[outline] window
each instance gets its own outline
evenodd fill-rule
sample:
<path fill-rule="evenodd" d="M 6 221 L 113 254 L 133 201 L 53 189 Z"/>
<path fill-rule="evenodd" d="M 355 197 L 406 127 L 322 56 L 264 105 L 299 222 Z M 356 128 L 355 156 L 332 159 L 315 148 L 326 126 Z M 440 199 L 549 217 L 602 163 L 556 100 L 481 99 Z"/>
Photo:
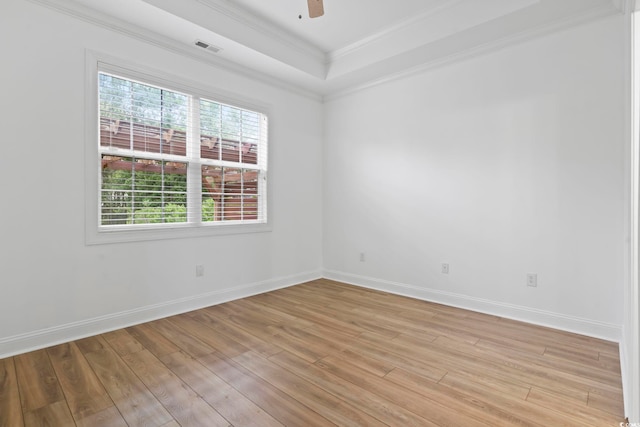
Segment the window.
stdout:
<path fill-rule="evenodd" d="M 98 232 L 205 227 L 213 228 L 225 225 L 263 224 L 267 222 L 266 196 L 267 164 L 267 117 L 261 113 L 219 102 L 191 90 L 177 90 L 135 80 L 111 72 L 97 71 L 99 129 L 98 154 L 99 173 Z"/>

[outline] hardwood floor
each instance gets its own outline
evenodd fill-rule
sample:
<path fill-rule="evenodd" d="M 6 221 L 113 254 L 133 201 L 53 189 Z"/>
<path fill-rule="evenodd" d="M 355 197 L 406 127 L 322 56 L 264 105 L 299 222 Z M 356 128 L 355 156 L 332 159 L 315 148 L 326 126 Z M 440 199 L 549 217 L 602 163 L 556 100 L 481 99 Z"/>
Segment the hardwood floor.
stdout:
<path fill-rule="evenodd" d="M 334 426 L 618 426 L 623 416 L 618 344 L 324 280 L 316 281 L 0 360 L 0 426 Z"/>

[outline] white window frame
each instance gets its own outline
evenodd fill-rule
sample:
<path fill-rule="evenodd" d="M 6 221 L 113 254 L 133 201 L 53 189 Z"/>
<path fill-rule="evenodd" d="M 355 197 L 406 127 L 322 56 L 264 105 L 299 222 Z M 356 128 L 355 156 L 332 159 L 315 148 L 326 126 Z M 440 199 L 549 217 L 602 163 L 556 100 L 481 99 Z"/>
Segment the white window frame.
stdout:
<path fill-rule="evenodd" d="M 259 192 L 262 196 L 260 209 L 265 218 L 263 222 L 252 221 L 248 222 L 227 221 L 160 224 L 141 224 L 122 226 L 102 226 L 100 217 L 101 189 L 101 154 L 99 141 L 98 73 L 102 72 L 206 99 L 270 116 L 268 106 L 254 101 L 240 98 L 232 94 L 178 77 L 170 75 L 127 61 L 87 50 L 86 54 L 85 115 L 85 136 L 84 140 L 85 162 L 85 243 L 89 245 L 96 244 L 199 237 L 234 234 L 265 232 L 271 231 L 271 222 L 269 180 L 266 176 L 267 172 L 268 153 L 264 153 L 264 166 L 265 180 L 260 180 Z M 201 199 L 200 194 L 188 194 L 190 202 Z M 227 167 L 241 168 L 242 164 L 227 164 Z M 195 210 L 200 211 L 199 201 Z M 192 167 L 189 173 L 195 172 Z"/>

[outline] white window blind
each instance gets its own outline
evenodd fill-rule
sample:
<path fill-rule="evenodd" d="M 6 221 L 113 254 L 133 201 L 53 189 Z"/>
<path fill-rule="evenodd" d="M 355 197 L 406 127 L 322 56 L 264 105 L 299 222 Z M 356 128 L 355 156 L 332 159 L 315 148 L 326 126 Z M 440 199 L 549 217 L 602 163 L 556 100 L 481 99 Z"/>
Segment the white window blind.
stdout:
<path fill-rule="evenodd" d="M 266 223 L 267 137 L 267 118 L 264 114 L 218 102 L 196 93 L 174 90 L 100 71 L 98 75 L 100 183 L 99 212 L 99 227 L 103 230 L 112 230 L 157 227 L 214 226 L 229 224 L 245 224 Z"/>

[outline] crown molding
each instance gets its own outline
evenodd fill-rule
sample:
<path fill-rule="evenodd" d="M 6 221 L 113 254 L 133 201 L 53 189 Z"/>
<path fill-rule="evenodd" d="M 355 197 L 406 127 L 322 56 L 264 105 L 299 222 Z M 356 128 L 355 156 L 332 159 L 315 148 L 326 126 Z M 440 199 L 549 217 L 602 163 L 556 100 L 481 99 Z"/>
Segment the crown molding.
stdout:
<path fill-rule="evenodd" d="M 95 10 L 80 4 L 72 0 L 27 0 L 30 2 L 83 21 L 141 41 L 200 62 L 212 66 L 261 82 L 322 103 L 322 96 L 317 92 L 286 82 L 281 79 L 267 75 L 251 68 L 243 66 L 231 61 L 194 48 L 152 31 L 149 31 L 128 23 L 117 18 L 103 14 Z"/>
<path fill-rule="evenodd" d="M 399 71 L 398 66 L 403 62 L 405 67 L 417 65 L 419 60 L 430 62 L 429 51 L 439 50 L 439 56 L 513 32 L 541 24 L 544 19 L 552 19 L 559 7 L 549 7 L 540 0 L 488 0 L 481 2 L 470 0 L 440 0 L 431 4 L 430 8 L 422 13 L 362 41 L 331 57 L 332 61 L 328 67 L 328 80 L 337 82 L 349 79 L 349 75 L 368 68 L 368 77 L 374 77 L 377 72 L 386 68 L 388 72 Z M 478 35 L 478 28 L 493 28 L 484 31 L 487 35 Z M 530 13 L 533 17 L 531 22 L 521 18 Z M 418 53 L 414 59 L 406 57 L 409 52 Z M 592 6 L 594 1 L 602 2 L 610 0 L 591 0 L 585 7 Z M 511 20 L 515 20 L 520 25 L 510 25 Z M 568 0 L 572 2 L 583 0 Z M 553 2 L 558 0 L 545 0 Z"/>
<path fill-rule="evenodd" d="M 500 50 L 538 38 L 553 34 L 567 29 L 618 14 L 617 9 L 603 4 L 574 15 L 559 19 L 537 27 L 460 51 L 441 58 L 375 79 L 370 80 L 362 84 L 349 86 L 345 89 L 330 91 L 322 98 L 326 103 L 366 90 L 381 85 L 400 80 L 459 62 L 475 58 L 496 51 Z"/>
<path fill-rule="evenodd" d="M 345 89 L 333 91 L 324 96 L 324 102 L 330 102 L 368 89 L 398 80 L 400 80 L 459 62 L 471 59 L 516 45 L 541 37 L 549 35 L 580 25 L 610 16 L 616 13 L 612 8 L 602 5 L 567 18 L 559 19 L 547 24 L 503 38 L 476 46 L 470 48 L 427 63 L 422 64 L 354 86 L 350 86 Z"/>
<path fill-rule="evenodd" d="M 310 56 L 317 61 L 324 63 L 326 62 L 326 53 L 314 45 L 298 38 L 295 35 L 252 14 L 242 7 L 238 6 L 227 0 L 195 0 L 199 3 L 235 21 L 241 25 L 250 28 L 266 37 L 273 39 L 297 51 Z"/>
<path fill-rule="evenodd" d="M 362 79 L 362 75 L 356 70 L 348 80 L 342 83 L 338 80 L 326 79 L 319 79 L 314 83 L 293 83 L 285 78 L 266 74 L 257 68 L 241 65 L 235 62 L 199 49 L 153 31 L 144 29 L 115 17 L 103 13 L 72 0 L 27 0 L 30 2 L 138 40 L 211 66 L 219 68 L 319 102 L 328 102 L 383 84 L 398 80 L 461 61 L 469 59 L 568 28 L 621 12 L 615 4 L 619 3 L 620 7 L 632 7 L 635 0 L 611 0 L 575 15 L 559 19 L 543 25 L 492 41 L 468 48 L 406 69 L 388 73 L 381 72 L 378 77 Z M 419 17 L 405 21 L 394 28 L 398 29 L 425 18 L 428 12 Z M 451 0 L 446 3 L 446 7 L 452 7 L 464 0 Z M 445 10 L 445 5 L 438 8 L 432 8 L 429 12 L 433 14 Z M 200 3 L 209 3 L 221 0 L 194 0 Z M 384 37 L 389 32 L 381 32 L 377 36 Z M 241 19 L 245 15 L 240 14 L 237 19 Z M 374 41 L 376 37 L 369 39 L 369 43 Z"/>
<path fill-rule="evenodd" d="M 379 32 L 364 38 L 344 47 L 330 52 L 326 56 L 326 63 L 330 64 L 361 49 L 366 47 L 403 30 L 404 29 L 421 21 L 427 20 L 435 15 L 453 7 L 465 0 L 447 0 L 445 3 L 438 5 L 427 10 L 408 19 L 386 28 Z"/>
<path fill-rule="evenodd" d="M 327 64 L 331 65 L 346 57 L 358 55 L 360 51 L 371 50 L 377 44 L 378 46 L 391 43 L 395 40 L 402 40 L 403 35 L 413 32 L 418 28 L 426 29 L 438 26 L 443 16 L 447 19 L 454 17 L 457 21 L 458 31 L 462 31 L 466 28 L 473 27 L 485 22 L 522 9 L 535 5 L 541 0 L 503 0 L 502 4 L 495 15 L 483 18 L 479 21 L 467 22 L 470 15 L 478 18 L 481 14 L 477 9 L 474 13 L 473 8 L 480 6 L 473 0 L 445 0 L 403 21 L 385 28 L 379 32 L 357 41 L 349 45 L 331 52 L 327 53 Z M 494 5 L 489 8 L 488 4 L 479 7 L 484 10 L 496 10 Z M 447 34 L 441 34 L 438 38 L 441 38 Z"/>

